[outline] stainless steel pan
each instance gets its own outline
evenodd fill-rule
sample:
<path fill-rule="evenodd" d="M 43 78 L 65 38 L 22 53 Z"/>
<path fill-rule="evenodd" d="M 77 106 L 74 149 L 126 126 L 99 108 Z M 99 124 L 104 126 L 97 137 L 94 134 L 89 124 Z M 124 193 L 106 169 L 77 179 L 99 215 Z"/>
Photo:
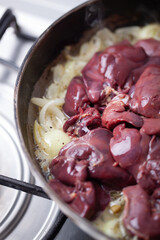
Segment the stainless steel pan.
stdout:
<path fill-rule="evenodd" d="M 26 159 L 29 163 L 33 175 L 40 180 L 44 190 L 58 205 L 62 212 L 70 218 L 83 230 L 95 239 L 111 239 L 94 228 L 89 221 L 80 217 L 59 198 L 48 185 L 34 156 L 33 129 L 33 124 L 37 113 L 35 108 L 30 103 L 31 96 L 41 97 L 44 93 L 44 90 L 49 83 L 50 79 L 49 70 L 54 60 L 60 53 L 64 46 L 73 44 L 77 42 L 85 31 L 92 30 L 106 26 L 113 30 L 118 27 L 130 25 L 143 25 L 150 22 L 159 21 L 160 2 L 155 0 L 149 1 L 142 1 L 136 0 L 131 1 L 111 0 L 113 1 L 104 0 L 100 1 L 96 0 L 94 1 L 89 1 L 74 9 L 59 19 L 50 26 L 37 40 L 26 56 L 19 72 L 19 73 L 15 88 L 15 115 L 19 137 L 24 151 L 26 155 Z"/>

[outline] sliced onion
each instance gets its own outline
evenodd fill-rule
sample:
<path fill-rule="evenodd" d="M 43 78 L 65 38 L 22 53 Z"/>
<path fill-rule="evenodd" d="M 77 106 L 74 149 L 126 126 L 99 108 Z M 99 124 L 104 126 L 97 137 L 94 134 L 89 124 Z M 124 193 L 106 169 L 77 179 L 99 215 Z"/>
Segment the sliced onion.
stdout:
<path fill-rule="evenodd" d="M 50 101 L 45 98 L 41 98 L 33 97 L 31 100 L 32 103 L 40 107 L 42 107 L 47 103 L 49 102 L 47 101 Z"/>
<path fill-rule="evenodd" d="M 44 141 L 44 136 L 45 132 L 38 122 L 36 120 L 34 123 L 34 139 L 37 145 L 41 150 L 41 152 L 42 152 L 46 155 L 46 151 L 44 150 L 48 148 L 48 144 Z M 46 157 L 48 156 L 44 156 Z"/>
<path fill-rule="evenodd" d="M 47 147 L 46 151 L 49 155 L 51 159 L 52 159 L 57 156 L 61 148 L 72 140 L 71 139 L 64 131 L 58 129 L 54 129 L 54 128 L 44 134 L 44 140 L 48 145 L 48 149 Z"/>
<path fill-rule="evenodd" d="M 118 42 L 123 41 L 125 39 L 129 40 L 131 43 L 135 43 L 138 39 L 138 38 L 141 28 L 137 26 L 132 26 L 130 27 L 126 27 L 118 29 L 115 31 L 115 35 Z"/>
<path fill-rule="evenodd" d="M 60 80 L 64 74 L 64 66 L 61 64 L 57 64 L 56 66 L 51 69 L 53 73 L 54 84 L 55 83 L 59 83 L 60 81 Z"/>
<path fill-rule="evenodd" d="M 116 44 L 116 37 L 114 33 L 112 32 L 107 28 L 105 28 L 101 29 L 101 30 L 97 32 L 96 36 L 100 39 L 101 43 L 101 50 L 105 50 L 103 49 L 109 46 L 114 44 L 115 42 Z"/>
<path fill-rule="evenodd" d="M 34 127 L 34 138 L 36 143 L 38 147 L 35 152 L 37 158 L 43 161 L 47 160 L 48 162 L 49 163 L 53 158 L 57 156 L 61 148 L 66 144 L 71 141 L 71 138 L 64 132 L 62 130 L 56 129 L 53 128 L 47 131 L 44 131 L 40 124 L 36 121 L 35 120 Z"/>
<path fill-rule="evenodd" d="M 138 36 L 139 38 L 140 39 L 153 38 L 157 40 L 160 40 L 160 24 L 152 23 L 154 24 L 150 24 L 143 27 L 141 29 Z"/>
<path fill-rule="evenodd" d="M 65 117 L 61 110 L 57 107 L 56 107 L 53 99 L 46 104 L 44 105 L 39 114 L 39 122 L 42 127 L 46 130 L 50 128 L 51 127 L 56 126 L 56 128 L 62 128 L 65 121 Z M 46 123 L 49 122 L 49 124 Z"/>

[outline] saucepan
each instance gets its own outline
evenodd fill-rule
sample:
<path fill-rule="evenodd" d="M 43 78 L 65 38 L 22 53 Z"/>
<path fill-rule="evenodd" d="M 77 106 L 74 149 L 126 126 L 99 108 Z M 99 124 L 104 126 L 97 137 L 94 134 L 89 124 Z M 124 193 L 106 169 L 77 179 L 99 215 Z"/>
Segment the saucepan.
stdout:
<path fill-rule="evenodd" d="M 72 45 L 77 43 L 84 33 L 97 30 L 105 26 L 112 30 L 113 30 L 119 27 L 135 25 L 142 25 L 160 20 L 160 2 L 153 0 L 142 0 L 144 1 L 136 0 L 125 1 L 117 0 L 96 0 L 94 1 L 88 1 L 69 12 L 56 21 L 38 38 L 29 51 L 24 60 L 20 69 L 15 88 L 15 97 L 14 102 L 16 123 L 19 136 L 22 147 L 31 170 L 33 174 L 41 183 L 41 185 L 50 198 L 55 201 L 63 213 L 69 217 L 76 224 L 89 235 L 96 239 L 101 240 L 112 239 L 96 229 L 92 225 L 88 220 L 82 218 L 69 207 L 49 186 L 45 179 L 34 154 L 33 125 L 37 115 L 37 111 L 36 108 L 32 108 L 30 101 L 32 96 L 39 97 L 43 96 L 46 88 L 49 84 L 51 80 L 50 75 L 50 69 L 58 55 L 60 54 L 63 48 L 67 45 Z"/>

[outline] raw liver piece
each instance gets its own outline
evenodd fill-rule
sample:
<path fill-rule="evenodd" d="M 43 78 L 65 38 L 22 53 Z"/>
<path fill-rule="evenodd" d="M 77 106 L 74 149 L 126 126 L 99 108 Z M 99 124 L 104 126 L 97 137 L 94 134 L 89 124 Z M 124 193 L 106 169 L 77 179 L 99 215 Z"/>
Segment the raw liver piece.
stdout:
<path fill-rule="evenodd" d="M 85 181 L 91 178 L 99 181 L 103 183 L 114 184 L 115 188 L 121 186 L 121 187 L 125 186 L 130 182 L 131 178 L 129 174 L 123 169 L 118 166 L 114 160 L 111 154 L 109 146 L 110 139 L 112 138 L 112 134 L 109 130 L 101 128 L 96 129 L 91 131 L 82 137 L 79 138 L 72 141 L 66 145 L 61 149 L 58 157 L 52 160 L 52 162 L 50 166 L 51 172 L 58 180 L 67 184 L 74 185 L 79 181 Z"/>
<path fill-rule="evenodd" d="M 63 130 L 69 134 L 69 135 L 81 137 L 82 136 L 89 132 L 89 131 L 98 127 L 101 127 L 101 116 L 98 110 L 97 109 L 88 107 L 85 111 L 81 110 L 81 112 L 77 115 L 75 115 L 68 119 L 65 123 L 63 127 Z"/>
<path fill-rule="evenodd" d="M 157 40 L 151 38 L 149 39 L 140 40 L 134 45 L 137 47 L 142 47 L 149 56 L 160 56 L 160 42 Z"/>
<path fill-rule="evenodd" d="M 143 118 L 143 121 L 144 123 L 140 131 L 143 133 L 150 135 L 160 135 L 160 119 L 150 118 Z"/>
<path fill-rule="evenodd" d="M 110 147 L 112 154 L 114 158 L 122 168 L 127 168 L 134 165 L 135 164 L 140 161 L 141 154 L 142 150 L 140 145 L 141 137 L 141 136 L 138 130 L 133 128 L 125 128 L 125 124 L 121 124 L 116 127 L 113 132 L 113 137 L 110 142 Z"/>
<path fill-rule="evenodd" d="M 98 211 L 102 211 L 108 204 L 110 200 L 109 192 L 105 191 L 102 186 L 98 185 L 97 183 L 93 183 L 89 181 L 85 182 L 77 182 L 74 188 L 65 184 L 56 179 L 53 179 L 49 181 L 49 183 L 50 187 L 66 202 L 68 203 L 70 207 L 78 213 L 81 217 L 85 217 L 89 219 L 93 217 Z"/>
<path fill-rule="evenodd" d="M 69 86 L 68 87 L 67 92 L 65 98 L 65 102 L 63 108 L 64 112 L 69 116 L 72 116 L 78 113 L 79 113 L 80 109 L 85 109 L 89 103 L 90 103 L 86 93 L 82 78 L 80 77 L 77 77 L 73 78 Z"/>
<path fill-rule="evenodd" d="M 116 127 L 113 131 L 113 137 L 110 142 L 110 147 L 112 155 L 115 160 L 121 167 L 125 169 L 135 178 L 136 182 L 141 183 L 139 172 L 140 167 L 143 166 L 148 158 L 149 154 L 149 145 L 151 142 L 151 137 L 145 134 L 141 134 L 137 129 L 133 128 L 125 128 L 125 124 L 121 124 Z M 149 174 L 148 178 L 152 177 L 151 176 L 147 170 L 147 174 Z M 147 190 L 149 190 L 150 186 L 149 185 Z"/>
<path fill-rule="evenodd" d="M 160 186 L 160 138 L 153 135 L 149 144 L 149 149 L 148 154 L 146 160 L 139 168 L 138 174 L 137 177 L 137 183 L 138 183 L 145 189 L 149 192 L 153 192 L 153 190 Z"/>
<path fill-rule="evenodd" d="M 104 51 L 99 53 L 96 53 L 93 57 L 84 68 L 82 71 L 82 74 L 87 94 L 89 98 L 92 103 L 96 103 L 99 101 L 102 94 L 102 91 L 107 85 L 116 89 L 119 88 L 121 89 L 126 83 L 133 69 L 137 68 L 143 65 L 147 61 L 148 57 L 144 51 L 141 47 L 135 47 L 131 45 L 128 41 L 124 41 L 113 46 L 109 47 Z M 128 90 L 132 83 L 127 86 Z"/>
<path fill-rule="evenodd" d="M 123 222 L 126 229 L 132 233 L 145 240 L 152 239 L 159 239 L 160 233 L 160 188 L 156 189 L 152 196 L 149 196 L 143 189 L 143 188 L 138 185 L 134 186 L 131 186 L 124 189 L 123 192 L 126 202 L 124 209 L 123 218 Z"/>
<path fill-rule="evenodd" d="M 67 158 L 64 156 L 59 156 L 52 160 L 52 161 L 50 165 L 50 171 L 53 176 L 57 179 L 64 183 L 69 185 L 74 186 L 77 181 L 84 181 L 87 179 L 88 175 L 87 171 L 88 163 L 85 161 L 84 160 L 80 161 L 75 161 L 75 159 L 73 158 Z"/>
<path fill-rule="evenodd" d="M 135 112 L 142 115 L 143 116 L 151 118 L 159 118 L 160 116 L 160 66 L 156 66 L 150 65 L 152 66 L 147 67 L 142 74 L 137 82 L 135 86 L 135 90 L 133 94 L 133 96 L 130 102 L 130 108 Z"/>
<path fill-rule="evenodd" d="M 105 128 L 111 129 L 120 123 L 126 122 L 136 127 L 136 128 L 140 128 L 141 127 L 143 123 L 143 119 L 138 115 L 125 109 L 128 105 L 129 100 L 129 96 L 125 94 L 119 94 L 112 99 L 105 109 L 102 116 L 102 126 L 107 127 Z"/>

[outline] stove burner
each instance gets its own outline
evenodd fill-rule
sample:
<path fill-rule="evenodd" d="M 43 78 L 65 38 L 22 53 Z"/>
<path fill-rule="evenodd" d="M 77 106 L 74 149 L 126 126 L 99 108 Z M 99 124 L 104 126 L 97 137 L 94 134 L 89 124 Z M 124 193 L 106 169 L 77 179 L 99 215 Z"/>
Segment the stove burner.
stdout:
<path fill-rule="evenodd" d="M 25 166 L 24 166 L 21 155 L 19 151 L 16 143 L 14 139 L 14 131 L 12 127 L 8 121 L 0 115 L 0 147 L 1 167 L 1 171 L 4 175 L 8 175 L 14 178 L 19 178 L 17 179 L 33 182 L 33 178 L 31 178 L 29 171 L 24 171 Z M 23 215 L 28 205 L 30 200 L 30 196 L 13 190 L 11 191 L 8 189 L 1 186 L 0 189 L 0 197 L 1 201 L 0 208 L 0 212 L 1 232 L 2 236 L 6 236 L 17 224 Z"/>
<path fill-rule="evenodd" d="M 53 231 L 55 222 L 56 223 L 61 221 L 56 218 L 59 214 L 59 210 L 55 203 L 51 201 L 43 199 L 12 189 L 0 185 L 0 232 L 1 234 L 0 239 L 3 239 L 7 240 L 12 239 L 17 239 L 16 235 L 17 236 L 26 240 L 31 239 L 40 239 L 44 237 L 49 232 Z M 0 139 L 0 174 L 26 182 L 35 183 L 27 164 L 21 151 L 17 134 L 15 128 L 13 114 L 13 89 L 7 85 L 0 83 L 1 94 L 0 95 Z M 30 228 L 30 232 L 25 237 L 23 230 L 25 225 L 26 229 Z M 64 221 L 65 218 L 61 219 Z"/>

